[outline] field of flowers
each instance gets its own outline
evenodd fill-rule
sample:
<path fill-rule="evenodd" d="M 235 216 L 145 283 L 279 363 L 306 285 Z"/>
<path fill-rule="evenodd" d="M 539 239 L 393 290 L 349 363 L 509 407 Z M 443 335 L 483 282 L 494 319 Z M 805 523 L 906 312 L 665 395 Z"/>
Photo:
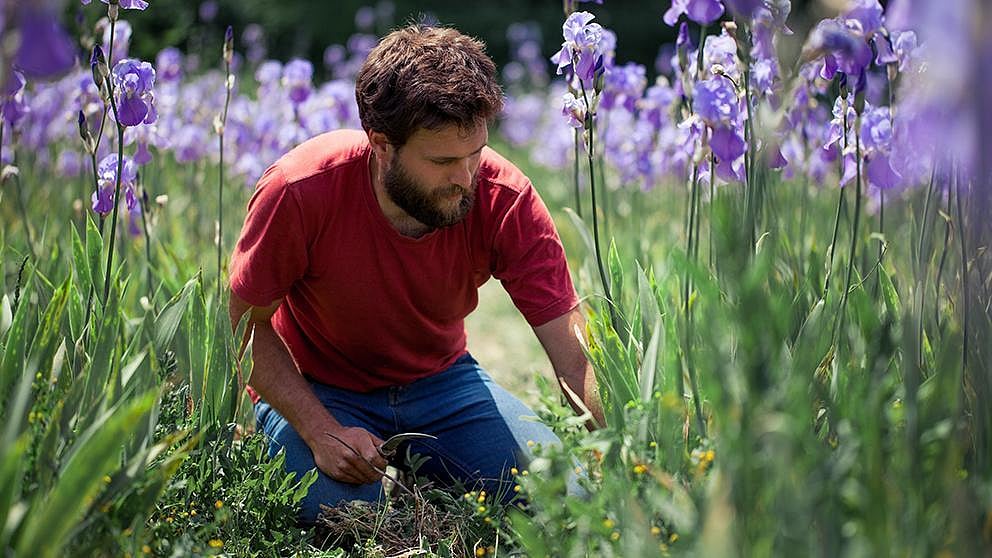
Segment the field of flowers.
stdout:
<path fill-rule="evenodd" d="M 359 11 L 348 43 L 328 47 L 317 71 L 311 60 L 267 60 L 263 25 L 227 30 L 222 51 L 192 55 L 167 46 L 151 61 L 129 57 L 130 14 L 156 8 L 154 0 L 82 0 L 84 10 L 105 14 L 94 28 L 68 33 L 59 2 L 0 2 L 0 481 L 0 553 L 18 556 L 262 555 L 389 556 L 983 556 L 992 553 L 992 153 L 992 7 L 982 0 L 839 0 L 821 3 L 831 15 L 797 37 L 789 0 L 672 0 L 646 12 L 652 25 L 677 29 L 676 44 L 662 45 L 654 68 L 615 59 L 619 37 L 596 20 L 609 4 L 564 2 L 562 36 L 543 38 L 537 25 L 523 21 L 506 29 L 512 58 L 502 69 L 508 108 L 494 126 L 493 144 L 529 174 L 556 217 L 589 318 L 585 347 L 597 374 L 608 425 L 589 433 L 544 374 L 534 379 L 539 415 L 560 433 L 563 447 L 537 448 L 538 458 L 518 474 L 519 504 L 505 507 L 485 493 L 452 494 L 426 486 L 377 509 L 356 505 L 334 511 L 327 525 L 304 531 L 294 525 L 294 509 L 314 476 L 296 479 L 267 456 L 242 388 L 251 373 L 251 351 L 238 351 L 246 324 L 229 323 L 225 268 L 254 183 L 271 162 L 308 137 L 337 128 L 359 128 L 353 76 L 395 14 L 387 1 Z M 566 494 L 565 480 L 577 470 L 588 494 Z"/>

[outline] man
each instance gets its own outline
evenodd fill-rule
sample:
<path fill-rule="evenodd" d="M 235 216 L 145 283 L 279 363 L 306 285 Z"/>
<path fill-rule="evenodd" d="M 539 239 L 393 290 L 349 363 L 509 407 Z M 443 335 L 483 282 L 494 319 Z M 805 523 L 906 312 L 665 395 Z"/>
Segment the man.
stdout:
<path fill-rule="evenodd" d="M 416 431 L 437 437 L 409 442 L 409 451 L 429 457 L 417 472 L 444 484 L 478 485 L 509 500 L 509 469 L 526 464 L 528 442 L 555 443 L 556 437 L 546 426 L 525 418 L 534 412 L 491 380 L 467 352 L 463 319 L 477 304 L 477 288 L 492 276 L 498 278 L 539 338 L 560 381 L 579 396 L 600 424 L 604 423 L 593 374 L 574 333 L 584 326 L 558 234 L 542 201 L 521 171 L 487 147 L 487 124 L 503 109 L 495 66 L 480 42 L 450 29 L 413 25 L 390 33 L 371 53 L 357 78 L 356 91 L 363 131 L 338 131 L 318 136 L 295 148 L 269 168 L 259 182 L 231 262 L 231 316 L 235 323 L 249 310 L 254 329 L 252 391 L 259 428 L 271 439 L 270 454 L 285 448 L 287 469 L 300 475 L 317 466 L 320 474 L 303 503 L 300 521 L 313 524 L 321 506 L 357 499 L 373 501 L 381 497 L 381 471 L 387 464 L 378 446 L 393 433 Z"/>

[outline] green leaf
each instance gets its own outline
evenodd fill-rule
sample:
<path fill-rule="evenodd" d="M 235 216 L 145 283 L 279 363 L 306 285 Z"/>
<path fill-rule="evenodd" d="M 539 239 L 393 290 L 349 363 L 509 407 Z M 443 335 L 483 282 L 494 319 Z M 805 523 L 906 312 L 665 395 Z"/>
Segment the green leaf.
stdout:
<path fill-rule="evenodd" d="M 11 303 L 7 295 L 5 293 L 0 300 L 0 337 L 3 337 L 10 328 L 12 324 L 13 318 Z"/>
<path fill-rule="evenodd" d="M 623 288 L 624 284 L 623 271 L 623 267 L 617 247 L 613 238 L 611 240 L 608 255 L 608 264 L 610 284 L 610 290 L 614 303 L 620 306 L 623 300 Z"/>
<path fill-rule="evenodd" d="M 75 227 L 71 227 L 71 238 L 74 269 L 82 291 L 93 285 L 90 282 L 92 278 L 90 267 L 90 261 L 87 255 L 86 249 Z"/>
<path fill-rule="evenodd" d="M 25 373 L 27 366 L 25 356 L 27 348 L 27 339 L 30 334 L 28 322 L 31 309 L 31 304 L 20 303 L 16 310 L 5 342 L 3 356 L 0 362 L 0 393 L 9 395 L 11 386 Z M 3 411 L 0 416 L 8 421 L 8 428 L 13 417 L 10 412 L 10 401 L 9 397 L 2 397 L 0 401 Z M 22 297 L 29 296 L 29 290 L 26 285 L 22 292 Z"/>
<path fill-rule="evenodd" d="M 195 276 L 187 282 L 179 293 L 174 296 L 165 306 L 156 318 L 153 345 L 156 354 L 162 354 L 170 345 L 179 327 L 182 318 L 187 310 L 189 298 L 195 289 L 198 280 Z"/>
<path fill-rule="evenodd" d="M 189 354 L 190 368 L 189 372 L 190 392 L 194 405 L 201 406 L 203 398 L 204 382 L 208 360 L 208 353 L 209 347 L 207 343 L 209 339 L 207 314 L 202 285 L 202 277 L 198 277 L 195 285 L 194 292 L 190 300 L 190 314 L 186 324 L 188 328 Z"/>
<path fill-rule="evenodd" d="M 565 208 L 564 211 L 578 232 L 582 240 L 586 247 L 588 256 L 593 258 L 596 252 L 594 240 L 592 234 L 587 226 L 579 215 L 569 208 Z"/>
<path fill-rule="evenodd" d="M 51 376 L 52 361 L 56 350 L 63 339 L 61 332 L 62 318 L 68 301 L 72 278 L 70 272 L 68 277 L 54 294 L 30 345 L 26 366 L 30 374 L 40 373 L 46 382 Z"/>
<path fill-rule="evenodd" d="M 103 294 L 104 274 L 101 265 L 101 257 L 103 250 L 103 240 L 97 227 L 90 217 L 87 218 L 85 246 L 90 280 L 90 285 L 93 286 L 96 295 L 102 303 Z"/>
<path fill-rule="evenodd" d="M 882 265 L 878 265 L 878 271 L 881 282 L 882 290 L 887 309 L 894 321 L 899 321 L 901 314 L 901 305 L 899 300 L 899 296 L 891 279 L 891 277 Z"/>
<path fill-rule="evenodd" d="M 82 517 L 103 485 L 103 477 L 116 469 L 120 457 L 118 450 L 121 440 L 127 438 L 140 423 L 155 401 L 156 393 L 150 392 L 129 402 L 123 402 L 99 417 L 76 441 L 60 473 L 56 484 L 50 493 L 34 502 L 16 544 L 17 554 L 24 556 L 55 556 L 60 555 L 70 530 Z"/>

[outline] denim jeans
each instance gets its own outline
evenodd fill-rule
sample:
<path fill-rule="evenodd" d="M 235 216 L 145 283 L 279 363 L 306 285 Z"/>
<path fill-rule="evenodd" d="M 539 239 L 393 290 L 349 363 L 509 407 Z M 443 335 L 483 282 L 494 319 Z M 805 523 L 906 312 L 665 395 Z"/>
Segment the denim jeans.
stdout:
<path fill-rule="evenodd" d="M 399 432 L 421 432 L 436 436 L 437 440 L 416 440 L 400 446 L 394 465 L 403 468 L 402 458 L 407 450 L 428 458 L 416 472 L 442 486 L 462 485 L 465 489 L 483 489 L 508 501 L 513 498 L 511 468 L 524 468 L 530 459 L 529 441 L 546 445 L 561 443 L 550 428 L 536 420 L 535 414 L 524 403 L 496 384 L 467 352 L 445 371 L 409 384 L 360 393 L 311 382 L 315 395 L 343 426 L 363 428 L 383 440 Z M 286 454 L 285 468 L 299 477 L 316 466 L 311 450 L 288 422 L 266 402 L 260 400 L 255 407 L 258 430 L 268 435 L 270 457 L 284 447 Z M 382 483 L 357 485 L 336 481 L 318 470 L 318 478 L 303 501 L 299 519 L 302 524 L 314 524 L 322 504 L 330 506 L 350 500 L 378 501 L 383 498 Z"/>

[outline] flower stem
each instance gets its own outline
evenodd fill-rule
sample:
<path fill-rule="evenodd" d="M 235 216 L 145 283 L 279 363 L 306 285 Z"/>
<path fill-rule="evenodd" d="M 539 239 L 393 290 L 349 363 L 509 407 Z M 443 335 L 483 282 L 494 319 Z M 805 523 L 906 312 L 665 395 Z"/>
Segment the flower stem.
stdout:
<path fill-rule="evenodd" d="M 862 190 L 862 173 L 860 139 L 860 133 L 855 133 L 856 165 L 856 181 L 855 202 L 851 241 L 845 287 L 843 292 L 839 311 L 834 323 L 834 340 L 844 320 L 844 314 L 852 280 L 853 272 L 857 251 L 857 243 L 859 235 L 861 198 Z M 860 126 L 860 115 L 856 115 L 856 131 Z"/>
<path fill-rule="evenodd" d="M 940 305 L 940 294 L 943 271 L 944 271 L 949 249 L 951 229 L 952 228 L 951 221 L 945 219 L 945 231 L 942 252 L 935 280 L 935 299 L 934 303 L 936 328 L 938 332 L 941 330 Z M 948 186 L 945 214 L 950 216 L 953 190 Z"/>
<path fill-rule="evenodd" d="M 115 191 L 113 199 L 113 208 L 111 220 L 110 242 L 108 251 L 104 282 L 103 297 L 105 305 L 109 295 L 112 271 L 112 264 L 115 246 L 119 206 L 120 190 L 122 180 L 123 166 L 123 156 L 124 132 L 125 128 L 119 122 L 119 116 L 117 110 L 116 103 L 113 98 L 113 93 L 111 90 L 110 100 L 118 130 L 118 153 L 117 168 L 115 180 Z"/>
<path fill-rule="evenodd" d="M 232 82 L 230 63 L 225 59 L 226 80 L 225 83 L 226 97 L 219 130 L 219 161 L 218 170 L 219 174 L 218 191 L 218 219 L 217 242 L 217 296 L 219 302 L 221 294 L 222 286 L 223 232 L 223 197 L 224 175 L 224 141 L 225 129 L 231 95 Z"/>
<path fill-rule="evenodd" d="M 147 288 L 150 295 L 149 298 L 154 305 L 154 299 L 155 291 L 153 283 L 151 247 L 151 241 L 148 224 L 146 206 L 147 197 L 140 173 L 138 177 L 139 189 L 142 195 L 139 198 L 139 207 L 141 211 L 142 227 L 145 243 L 146 271 L 146 278 Z"/>
<path fill-rule="evenodd" d="M 598 269 L 606 298 L 613 328 L 617 334 L 624 338 L 623 331 L 620 326 L 610 285 L 605 269 L 601 252 L 597 206 L 595 173 L 594 156 L 595 141 L 593 115 L 584 82 L 580 79 L 579 80 L 583 96 L 587 109 L 586 125 L 589 136 L 587 154 L 590 181 L 591 201 L 595 253 Z"/>
<path fill-rule="evenodd" d="M 971 311 L 969 304 L 969 284 L 968 277 L 969 273 L 967 257 L 967 238 L 963 218 L 961 186 L 962 179 L 958 168 L 954 168 L 952 172 L 956 186 L 956 199 L 957 221 L 960 238 L 962 297 L 963 297 L 962 312 L 963 321 L 962 330 L 962 373 L 967 375 L 969 336 L 969 315 Z"/>
<path fill-rule="evenodd" d="M 842 207 L 844 200 L 844 188 L 842 184 L 839 184 L 839 188 L 838 203 L 835 218 L 834 230 L 830 247 L 830 251 L 824 284 L 822 297 L 826 298 L 833 269 L 833 265 L 839 228 Z M 846 101 L 843 103 L 843 129 L 844 149 L 848 148 L 848 132 L 847 109 Z M 844 175 L 845 155 L 842 150 L 839 159 L 840 161 L 839 174 L 841 181 Z"/>
<path fill-rule="evenodd" d="M 575 128 L 574 155 L 574 192 L 577 216 L 582 217 L 580 186 L 580 165 L 579 161 L 580 157 L 581 130 Z"/>

